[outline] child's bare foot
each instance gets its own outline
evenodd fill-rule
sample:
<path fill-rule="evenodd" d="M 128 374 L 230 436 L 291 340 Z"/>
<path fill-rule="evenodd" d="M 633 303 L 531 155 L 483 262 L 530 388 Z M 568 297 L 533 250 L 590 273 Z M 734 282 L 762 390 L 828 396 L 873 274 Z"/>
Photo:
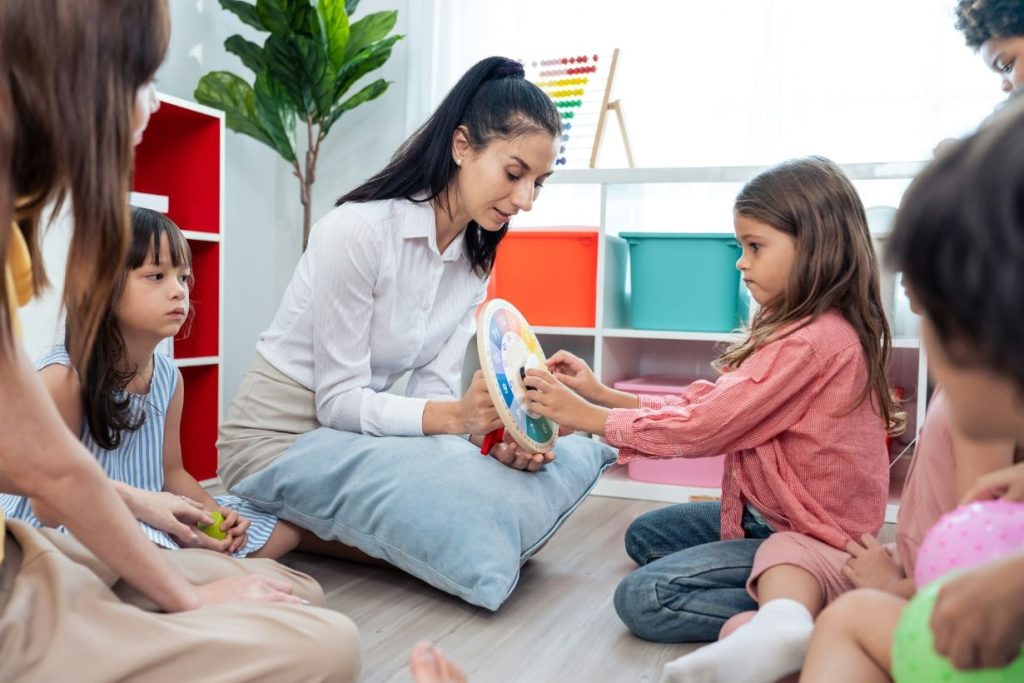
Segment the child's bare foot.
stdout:
<path fill-rule="evenodd" d="M 467 679 L 463 672 L 438 649 L 428 642 L 422 641 L 414 646 L 410 655 L 410 671 L 416 683 L 465 683 Z"/>

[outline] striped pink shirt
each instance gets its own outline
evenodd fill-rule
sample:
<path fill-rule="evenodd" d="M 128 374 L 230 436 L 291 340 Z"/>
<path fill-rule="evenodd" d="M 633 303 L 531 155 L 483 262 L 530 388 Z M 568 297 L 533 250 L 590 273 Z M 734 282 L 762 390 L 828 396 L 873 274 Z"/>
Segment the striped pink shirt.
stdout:
<path fill-rule="evenodd" d="M 642 397 L 640 409 L 613 409 L 605 425 L 606 440 L 620 448 L 619 463 L 643 457 L 705 457 L 727 452 L 721 509 L 722 540 L 743 538 L 741 522 L 745 502 L 752 504 L 777 531 L 797 531 L 841 549 L 864 533 L 876 534 L 883 523 L 889 476 L 884 424 L 870 399 L 849 411 L 865 385 L 868 371 L 856 332 L 838 312 L 830 311 L 808 325 L 757 350 L 738 368 L 720 376 L 716 382 L 696 381 L 678 398 Z"/>

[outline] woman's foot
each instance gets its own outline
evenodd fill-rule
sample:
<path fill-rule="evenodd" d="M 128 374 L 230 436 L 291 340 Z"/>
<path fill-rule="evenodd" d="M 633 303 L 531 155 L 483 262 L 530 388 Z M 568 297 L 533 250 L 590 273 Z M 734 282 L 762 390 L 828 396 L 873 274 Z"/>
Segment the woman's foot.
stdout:
<path fill-rule="evenodd" d="M 433 647 L 431 643 L 423 641 L 414 646 L 411 652 L 409 665 L 412 676 L 415 683 L 464 683 L 468 680 L 461 670 L 453 663 L 437 648 Z"/>

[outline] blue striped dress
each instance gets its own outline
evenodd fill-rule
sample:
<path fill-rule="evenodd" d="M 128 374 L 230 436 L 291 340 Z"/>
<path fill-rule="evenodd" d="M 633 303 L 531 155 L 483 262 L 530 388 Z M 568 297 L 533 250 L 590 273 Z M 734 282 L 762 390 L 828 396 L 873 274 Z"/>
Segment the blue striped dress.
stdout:
<path fill-rule="evenodd" d="M 132 411 L 145 411 L 145 420 L 137 430 L 122 433 L 120 446 L 113 450 L 102 449 L 92 438 L 87 425 L 83 424 L 80 440 L 95 456 L 109 478 L 140 489 L 162 491 L 164 484 L 163 459 L 163 440 L 166 415 L 180 375 L 170 358 L 161 353 L 154 353 L 154 371 L 149 394 L 145 395 L 130 394 Z M 219 505 L 233 509 L 250 520 L 247 542 L 234 556 L 243 557 L 256 551 L 265 544 L 277 522 L 277 518 L 234 496 L 216 496 Z M 22 520 L 36 526 L 43 526 L 33 514 L 29 499 L 19 496 L 4 494 L 0 496 L 0 505 L 9 518 Z M 71 368 L 70 358 L 63 346 L 57 346 L 36 361 L 37 370 L 57 363 Z M 166 533 L 139 521 L 144 532 L 155 543 L 167 549 L 179 549 L 179 544 Z"/>

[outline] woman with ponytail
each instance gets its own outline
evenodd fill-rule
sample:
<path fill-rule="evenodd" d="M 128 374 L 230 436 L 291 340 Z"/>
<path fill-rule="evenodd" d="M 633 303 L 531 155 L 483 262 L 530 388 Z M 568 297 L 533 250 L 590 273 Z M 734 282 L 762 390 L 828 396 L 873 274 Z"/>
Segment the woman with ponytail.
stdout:
<path fill-rule="evenodd" d="M 299 435 L 320 427 L 373 436 L 409 436 L 468 434 L 478 446 L 483 436 L 501 424 L 479 372 L 465 395 L 458 396 L 466 345 L 474 333 L 474 312 L 483 299 L 497 248 L 515 214 L 530 210 L 553 166 L 562 125 L 555 105 L 538 87 L 525 79 L 521 63 L 493 56 L 477 63 L 460 79 L 427 121 L 401 145 L 387 167 L 339 199 L 335 208 L 316 225 L 271 326 L 260 336 L 256 357 L 222 426 L 219 475 L 229 488 L 275 461 Z M 508 443 L 497 445 L 491 454 L 508 466 L 535 472 L 552 457 L 525 452 Z M 398 378 L 411 372 L 404 397 L 386 392 Z"/>

